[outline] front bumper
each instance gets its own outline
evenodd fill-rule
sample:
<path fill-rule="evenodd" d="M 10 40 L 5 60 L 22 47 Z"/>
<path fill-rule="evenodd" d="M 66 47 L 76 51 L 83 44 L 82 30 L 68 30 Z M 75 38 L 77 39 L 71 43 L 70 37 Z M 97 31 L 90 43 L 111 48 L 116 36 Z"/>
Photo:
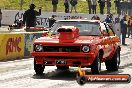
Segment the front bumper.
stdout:
<path fill-rule="evenodd" d="M 41 64 L 47 66 L 55 66 L 53 65 L 62 66 L 88 66 L 92 64 L 96 56 L 94 53 L 85 53 L 71 52 L 70 53 L 64 52 L 58 52 L 60 53 L 56 52 L 34 52 L 33 51 L 32 56 L 34 56 L 36 63 L 37 64 Z M 61 62 L 61 61 L 64 63 L 56 63 L 59 61 Z"/>
<path fill-rule="evenodd" d="M 70 52 L 34 52 L 33 51 L 32 56 L 62 56 L 75 57 L 95 57 L 95 54 L 93 53 L 87 53 L 73 52 L 68 53 Z"/>

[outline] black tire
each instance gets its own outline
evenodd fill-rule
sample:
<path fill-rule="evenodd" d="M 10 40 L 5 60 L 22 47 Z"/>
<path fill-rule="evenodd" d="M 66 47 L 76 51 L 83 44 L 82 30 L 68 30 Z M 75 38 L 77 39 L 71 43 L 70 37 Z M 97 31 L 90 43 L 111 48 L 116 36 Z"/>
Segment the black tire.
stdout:
<path fill-rule="evenodd" d="M 84 85 L 86 82 L 87 81 L 85 77 L 83 76 L 79 76 L 77 79 L 77 83 L 81 85 Z"/>
<path fill-rule="evenodd" d="M 44 66 L 40 64 L 36 64 L 34 59 L 34 69 L 37 75 L 39 75 L 43 74 L 43 73 L 45 66 Z"/>
<path fill-rule="evenodd" d="M 118 50 L 117 49 L 113 57 L 109 60 L 105 62 L 106 67 L 107 71 L 118 71 L 120 63 L 120 51 Z"/>
<path fill-rule="evenodd" d="M 92 64 L 91 68 L 92 74 L 100 74 L 101 70 L 101 64 L 100 55 L 98 54 L 95 59 L 93 63 Z"/>
<path fill-rule="evenodd" d="M 57 68 L 57 70 L 68 70 L 69 68 L 69 66 L 56 66 Z"/>

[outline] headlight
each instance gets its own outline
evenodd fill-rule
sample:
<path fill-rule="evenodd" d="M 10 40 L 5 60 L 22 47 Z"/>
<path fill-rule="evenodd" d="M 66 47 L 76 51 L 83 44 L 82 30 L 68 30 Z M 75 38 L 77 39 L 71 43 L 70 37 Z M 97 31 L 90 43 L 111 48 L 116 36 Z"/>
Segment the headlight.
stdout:
<path fill-rule="evenodd" d="M 85 52 L 89 52 L 90 49 L 88 45 L 87 47 L 86 45 L 82 47 L 82 51 Z"/>
<path fill-rule="evenodd" d="M 34 51 L 39 52 L 41 52 L 43 49 L 42 45 L 38 44 L 36 45 L 34 45 Z"/>

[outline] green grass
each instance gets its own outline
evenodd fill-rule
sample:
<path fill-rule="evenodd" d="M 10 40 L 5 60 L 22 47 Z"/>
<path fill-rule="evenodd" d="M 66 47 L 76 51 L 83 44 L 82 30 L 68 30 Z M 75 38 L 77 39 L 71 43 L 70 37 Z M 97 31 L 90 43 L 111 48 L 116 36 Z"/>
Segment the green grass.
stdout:
<path fill-rule="evenodd" d="M 0 0 L 0 8 L 3 9 L 16 10 L 20 10 L 20 0 Z M 46 12 L 52 12 L 52 7 L 51 0 L 33 0 L 35 5 L 36 5 L 36 9 L 37 9 L 42 6 L 42 10 Z M 87 2 L 82 0 L 78 0 L 77 8 L 77 12 L 80 13 L 88 13 L 88 10 L 87 7 L 88 9 Z M 59 0 L 57 12 L 64 12 L 64 9 L 63 0 Z M 32 0 L 22 0 L 24 1 L 23 4 L 23 8 L 21 9 L 25 10 L 29 8 L 29 3 L 30 5 Z M 114 0 L 112 0 L 112 5 L 111 9 L 112 13 L 115 13 L 114 6 Z M 99 9 L 98 4 L 97 2 L 97 13 L 99 13 Z M 105 8 L 105 13 L 106 11 L 106 6 Z"/>

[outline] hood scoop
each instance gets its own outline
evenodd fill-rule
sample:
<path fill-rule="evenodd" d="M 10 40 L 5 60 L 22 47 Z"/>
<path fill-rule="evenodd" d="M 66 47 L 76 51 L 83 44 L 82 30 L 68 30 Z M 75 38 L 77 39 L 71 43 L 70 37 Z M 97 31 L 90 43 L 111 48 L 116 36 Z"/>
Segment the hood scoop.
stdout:
<path fill-rule="evenodd" d="M 79 35 L 79 29 L 77 27 L 71 26 L 63 26 L 57 29 L 59 30 L 57 30 L 59 33 L 59 42 L 66 43 L 74 42 Z"/>

